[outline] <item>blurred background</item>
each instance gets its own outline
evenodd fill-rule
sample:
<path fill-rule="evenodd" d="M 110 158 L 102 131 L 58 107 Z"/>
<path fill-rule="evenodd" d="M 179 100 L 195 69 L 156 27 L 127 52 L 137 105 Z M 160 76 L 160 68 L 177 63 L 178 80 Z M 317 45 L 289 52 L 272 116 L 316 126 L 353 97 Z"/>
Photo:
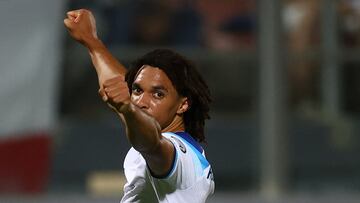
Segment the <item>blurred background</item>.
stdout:
<path fill-rule="evenodd" d="M 66 1 L 52 0 L 0 0 L 0 62 L 0 202 L 117 202 L 121 199 L 124 180 L 122 165 L 124 158 L 130 146 L 124 135 L 124 129 L 116 115 L 103 103 L 97 93 L 98 87 L 97 78 L 86 49 L 71 39 L 63 25 L 67 10 L 82 8 L 90 9 L 96 17 L 99 36 L 118 59 L 127 66 L 136 58 L 155 48 L 164 47 L 173 49 L 193 60 L 209 85 L 213 98 L 211 118 L 206 125 L 207 144 L 204 145 L 215 175 L 216 191 L 208 202 L 360 202 L 360 0 L 132 0 L 70 0 Z"/>

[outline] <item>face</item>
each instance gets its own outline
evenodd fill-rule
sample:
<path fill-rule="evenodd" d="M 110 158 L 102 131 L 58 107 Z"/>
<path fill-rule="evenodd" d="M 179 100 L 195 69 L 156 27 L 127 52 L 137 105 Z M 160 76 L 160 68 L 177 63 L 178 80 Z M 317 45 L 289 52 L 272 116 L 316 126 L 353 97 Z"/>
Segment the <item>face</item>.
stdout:
<path fill-rule="evenodd" d="M 165 73 L 160 69 L 152 66 L 144 65 L 140 70 L 135 79 L 133 83 L 132 88 L 131 101 L 140 108 L 155 118 L 159 123 L 162 129 L 168 126 L 174 119 L 176 115 L 183 112 L 184 103 L 186 99 L 178 94 L 175 88 L 170 80 Z"/>

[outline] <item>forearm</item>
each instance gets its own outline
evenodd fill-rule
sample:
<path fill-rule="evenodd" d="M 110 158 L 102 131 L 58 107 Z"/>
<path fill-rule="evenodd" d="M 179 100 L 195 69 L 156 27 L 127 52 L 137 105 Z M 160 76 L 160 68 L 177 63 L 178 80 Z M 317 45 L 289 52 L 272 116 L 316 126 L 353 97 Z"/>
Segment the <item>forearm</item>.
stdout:
<path fill-rule="evenodd" d="M 88 49 L 93 64 L 97 73 L 100 87 L 101 89 L 104 81 L 118 75 L 123 75 L 123 77 L 126 73 L 126 69 L 109 51 L 102 42 L 98 39 L 94 39 L 85 45 Z"/>
<path fill-rule="evenodd" d="M 161 135 L 161 129 L 158 123 L 154 118 L 147 114 L 135 105 L 131 103 L 124 105 L 121 108 L 120 114 L 122 119 L 125 124 L 127 137 L 130 143 L 135 149 L 141 153 L 147 154 L 151 154 L 155 150 L 156 150 L 160 143 Z"/>

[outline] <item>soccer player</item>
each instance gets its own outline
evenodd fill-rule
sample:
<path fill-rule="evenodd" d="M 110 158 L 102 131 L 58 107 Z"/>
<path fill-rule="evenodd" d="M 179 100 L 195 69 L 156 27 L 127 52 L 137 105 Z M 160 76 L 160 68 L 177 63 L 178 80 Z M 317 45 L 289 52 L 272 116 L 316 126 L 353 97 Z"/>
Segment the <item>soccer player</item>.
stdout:
<path fill-rule="evenodd" d="M 136 60 L 131 68 L 127 71 L 123 65 L 115 59 L 97 36 L 95 20 L 91 12 L 83 9 L 68 12 L 64 22 L 71 36 L 87 48 L 98 76 L 100 88 L 99 92 L 103 99 L 119 116 L 126 128 L 126 136 L 132 146 L 125 158 L 124 165 L 124 170 L 127 182 L 124 187 L 124 195 L 121 202 L 147 202 L 192 203 L 205 202 L 208 196 L 214 192 L 214 182 L 211 167 L 205 156 L 204 151 L 199 142 L 205 141 L 204 130 L 205 119 L 208 119 L 210 96 L 208 87 L 193 65 L 182 56 L 168 49 L 157 49 Z"/>

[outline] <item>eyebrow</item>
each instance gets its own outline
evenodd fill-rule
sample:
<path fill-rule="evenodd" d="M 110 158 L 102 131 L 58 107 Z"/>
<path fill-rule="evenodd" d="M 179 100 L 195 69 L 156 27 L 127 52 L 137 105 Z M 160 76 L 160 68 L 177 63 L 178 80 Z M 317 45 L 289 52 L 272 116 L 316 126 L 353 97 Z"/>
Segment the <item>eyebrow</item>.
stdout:
<path fill-rule="evenodd" d="M 161 90 L 167 92 L 168 92 L 167 88 L 166 88 L 162 85 L 156 85 L 152 86 L 152 89 L 155 90 Z M 137 88 L 144 89 L 140 87 L 142 86 L 141 85 L 135 82 L 132 84 L 132 88 Z"/>
<path fill-rule="evenodd" d="M 155 85 L 157 86 L 152 86 L 152 89 L 157 90 L 162 90 L 168 92 L 168 90 L 162 85 Z"/>

